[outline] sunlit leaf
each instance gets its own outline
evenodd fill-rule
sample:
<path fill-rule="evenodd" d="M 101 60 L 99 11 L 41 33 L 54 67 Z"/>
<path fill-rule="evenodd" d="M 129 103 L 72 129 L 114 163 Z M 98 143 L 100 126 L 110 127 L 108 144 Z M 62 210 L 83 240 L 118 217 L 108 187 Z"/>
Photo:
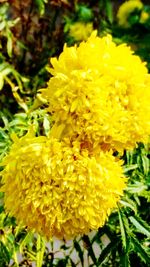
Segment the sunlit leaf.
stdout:
<path fill-rule="evenodd" d="M 144 224 L 145 224 L 143 227 L 142 223 L 142 219 L 141 222 L 139 218 L 136 218 L 132 216 L 130 216 L 129 219 L 137 229 L 138 231 L 139 232 L 145 235 L 150 238 L 150 228 L 148 225 L 147 226 L 145 221 Z M 146 227 L 144 226 L 146 225 Z"/>

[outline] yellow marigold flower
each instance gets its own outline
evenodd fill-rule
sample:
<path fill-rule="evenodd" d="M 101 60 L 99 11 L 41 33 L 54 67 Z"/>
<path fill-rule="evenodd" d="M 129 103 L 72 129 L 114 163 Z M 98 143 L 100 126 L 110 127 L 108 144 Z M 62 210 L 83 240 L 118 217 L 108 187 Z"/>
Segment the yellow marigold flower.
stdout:
<path fill-rule="evenodd" d="M 89 22 L 90 23 L 76 22 L 70 26 L 70 28 L 69 35 L 75 39 L 77 41 L 87 40 L 88 38 L 91 34 L 93 30 L 93 24 Z"/>
<path fill-rule="evenodd" d="M 130 1 L 125 1 L 119 8 L 117 15 L 117 17 L 119 25 L 125 28 L 128 28 L 130 25 L 128 21 L 128 19 L 131 13 L 137 9 L 137 10 L 141 10 L 143 7 L 143 3 L 139 0 L 128 0 Z"/>
<path fill-rule="evenodd" d="M 53 121 L 55 122 L 50 135 L 57 138 L 69 137 L 73 139 L 77 138 L 93 145 L 93 147 L 100 146 L 105 147 L 105 150 L 112 148 L 119 151 L 123 149 L 130 149 L 134 147 L 137 142 L 147 142 L 150 131 L 150 76 L 145 65 L 138 56 L 134 55 L 130 48 L 126 44 L 116 45 L 112 40 L 111 35 L 101 38 L 96 36 L 95 31 L 86 42 L 81 42 L 79 46 L 68 47 L 65 45 L 63 51 L 58 59 L 54 58 L 51 59 L 52 68 L 49 70 L 53 76 L 49 81 L 47 88 L 42 90 L 42 97 L 47 99 L 49 105 L 48 110 L 52 115 Z"/>
<path fill-rule="evenodd" d="M 101 151 L 97 157 L 90 156 L 88 150 L 84 149 L 78 141 L 71 142 L 67 139 L 61 142 L 54 139 L 50 139 L 46 137 L 38 137 L 26 136 L 23 138 L 17 139 L 12 146 L 9 154 L 4 159 L 2 163 L 5 167 L 2 173 L 2 179 L 3 185 L 2 189 L 5 193 L 5 208 L 10 214 L 16 217 L 18 221 L 44 235 L 48 238 L 55 236 L 62 238 L 70 238 L 80 234 L 86 233 L 91 229 L 97 229 L 105 223 L 112 209 L 116 207 L 125 187 L 126 179 L 123 175 L 121 166 L 122 162 L 115 159 L 110 152 L 105 153 Z"/>
<path fill-rule="evenodd" d="M 150 17 L 149 13 L 145 11 L 142 11 L 141 14 L 140 19 L 140 23 L 145 23 Z"/>

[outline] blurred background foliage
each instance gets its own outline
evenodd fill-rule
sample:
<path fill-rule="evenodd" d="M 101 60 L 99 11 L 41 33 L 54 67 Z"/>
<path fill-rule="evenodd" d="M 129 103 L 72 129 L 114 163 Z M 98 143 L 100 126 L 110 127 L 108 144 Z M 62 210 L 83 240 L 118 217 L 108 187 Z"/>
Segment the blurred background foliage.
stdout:
<path fill-rule="evenodd" d="M 143 1 L 142 7 L 127 8 L 123 14 L 125 23 L 120 23 L 118 10 L 124 1 L 98 0 L 81 1 L 73 0 L 28 0 L 24 1 L 16 0 L 0 0 L 0 7 L 0 162 L 11 146 L 11 134 L 15 132 L 19 136 L 24 135 L 32 123 L 38 136 L 42 134 L 47 135 L 52 123 L 43 108 L 43 101 L 37 93 L 38 89 L 44 87 L 49 78 L 46 67 L 49 63 L 49 57 L 58 56 L 66 41 L 69 46 L 86 39 L 95 28 L 101 36 L 110 33 L 117 44 L 125 42 L 146 62 L 150 70 L 150 1 Z M 118 210 L 114 210 L 106 224 L 96 232 L 92 232 L 85 236 L 69 241 L 52 240 L 47 242 L 41 237 L 16 224 L 15 218 L 11 218 L 5 213 L 3 203 L 3 193 L 0 193 L 0 267 L 11 266 L 42 266 L 46 267 L 55 266 L 99 266 L 126 267 L 130 266 L 143 267 L 150 266 L 150 145 L 139 144 L 133 152 L 124 152 L 124 171 L 128 178 L 128 186 L 123 197 L 118 205 Z"/>

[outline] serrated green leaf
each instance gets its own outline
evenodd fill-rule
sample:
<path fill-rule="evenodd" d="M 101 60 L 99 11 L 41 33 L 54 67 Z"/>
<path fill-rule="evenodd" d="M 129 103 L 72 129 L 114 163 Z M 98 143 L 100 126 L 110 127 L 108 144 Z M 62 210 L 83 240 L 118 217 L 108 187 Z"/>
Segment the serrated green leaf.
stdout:
<path fill-rule="evenodd" d="M 150 231 L 143 226 L 135 217 L 131 216 L 130 215 L 129 219 L 132 223 L 137 229 L 139 232 L 145 235 L 150 238 Z M 149 228 L 148 225 L 147 228 Z"/>
<path fill-rule="evenodd" d="M 128 201 L 124 200 L 120 200 L 119 203 L 125 207 L 127 207 L 134 211 L 136 214 L 137 212 L 137 210 L 136 203 L 130 199 L 126 200 Z"/>
<path fill-rule="evenodd" d="M 126 189 L 129 193 L 134 194 L 140 194 L 142 191 L 147 190 L 147 186 L 141 182 L 135 181 L 135 183 L 126 187 L 128 188 Z"/>
<path fill-rule="evenodd" d="M 140 243 L 135 237 L 131 236 L 131 240 L 130 238 L 132 244 L 134 248 L 134 253 L 137 253 L 138 255 L 144 263 L 146 263 L 148 267 L 150 264 L 150 255 L 148 255 L 146 251 L 144 249 Z"/>

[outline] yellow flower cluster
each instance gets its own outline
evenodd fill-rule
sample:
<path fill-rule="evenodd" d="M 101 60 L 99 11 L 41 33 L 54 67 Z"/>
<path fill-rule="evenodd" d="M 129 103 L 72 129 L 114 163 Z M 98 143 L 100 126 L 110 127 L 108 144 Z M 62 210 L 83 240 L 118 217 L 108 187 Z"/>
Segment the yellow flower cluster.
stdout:
<path fill-rule="evenodd" d="M 147 69 L 138 56 L 133 55 L 132 51 L 125 44 L 117 46 L 112 40 L 111 36 L 99 38 L 94 31 L 89 39 L 78 46 L 70 47 L 65 46 L 64 50 L 58 59 L 51 59 L 52 67 L 50 71 L 53 76 L 48 83 L 48 88 L 41 90 L 41 96 L 48 102 L 48 110 L 52 116 L 53 126 L 49 137 L 35 137 L 30 133 L 20 139 L 15 139 L 9 154 L 3 160 L 4 169 L 2 173 L 3 190 L 5 194 L 5 206 L 8 211 L 24 224 L 49 238 L 55 236 L 62 238 L 70 238 L 80 234 L 88 233 L 89 229 L 97 229 L 104 224 L 112 209 L 116 207 L 125 187 L 126 181 L 121 166 L 122 162 L 112 155 L 113 151 L 121 151 L 135 146 L 137 142 L 147 141 L 150 130 L 150 76 L 147 72 Z"/>
<path fill-rule="evenodd" d="M 101 151 L 97 157 L 90 155 L 88 150 L 81 147 L 81 145 L 77 140 L 70 144 L 69 139 L 65 139 L 61 142 L 52 138 L 26 136 L 20 139 L 16 139 L 8 156 L 7 155 L 2 164 L 6 166 L 2 173 L 4 185 L 2 189 L 5 193 L 5 203 L 6 209 L 20 221 L 24 224 L 49 238 L 53 236 L 69 238 L 79 234 L 87 233 L 91 229 L 96 229 L 104 224 L 112 208 L 116 207 L 116 204 L 122 193 L 125 186 L 125 179 L 122 174 L 121 161 L 116 161 L 110 152 L 105 153 Z"/>
<path fill-rule="evenodd" d="M 79 141 L 85 140 L 95 148 L 100 146 L 107 149 L 111 148 L 118 151 L 134 148 L 137 142 L 147 142 L 150 131 L 150 76 L 145 65 L 138 56 L 134 55 L 130 48 L 124 44 L 117 46 L 112 40 L 111 35 L 101 38 L 97 37 L 95 31 L 86 42 L 82 42 L 79 46 L 69 47 L 65 46 L 63 52 L 58 59 L 52 57 L 51 62 L 53 68 L 49 69 L 53 76 L 48 83 L 48 87 L 42 90 L 42 97 L 47 99 L 49 105 L 48 110 L 52 115 L 53 121 L 55 122 L 51 133 L 52 136 L 60 139 L 68 136 L 73 139 L 77 137 Z"/>
<path fill-rule="evenodd" d="M 145 23 L 145 21 L 149 18 L 149 14 L 147 12 L 143 11 L 142 12 L 143 7 L 143 3 L 139 0 L 128 0 L 130 1 L 125 1 L 119 8 L 117 15 L 118 23 L 121 27 L 126 28 L 130 27 L 130 24 L 128 20 L 131 13 L 135 11 L 136 10 L 141 11 L 140 18 L 139 22 L 141 23 Z"/>
<path fill-rule="evenodd" d="M 88 38 L 91 34 L 93 30 L 93 24 L 89 22 L 87 23 L 80 22 L 76 22 L 70 26 L 70 28 L 69 35 L 75 39 L 76 41 L 80 41 L 87 40 Z"/>

